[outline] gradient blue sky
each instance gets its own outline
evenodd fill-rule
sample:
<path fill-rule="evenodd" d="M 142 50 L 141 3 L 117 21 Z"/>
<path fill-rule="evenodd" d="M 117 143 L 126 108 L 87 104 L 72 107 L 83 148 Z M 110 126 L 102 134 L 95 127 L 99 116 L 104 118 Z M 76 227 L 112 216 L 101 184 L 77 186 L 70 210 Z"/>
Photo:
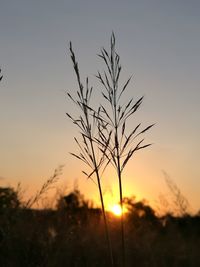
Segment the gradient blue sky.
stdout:
<path fill-rule="evenodd" d="M 120 55 L 123 68 L 123 79 L 133 73 L 133 78 L 126 97 L 146 95 L 142 108 L 136 115 L 136 120 L 141 121 L 145 124 L 156 122 L 156 126 L 147 135 L 147 140 L 153 142 L 154 146 L 137 154 L 128 167 L 124 176 L 124 193 L 148 199 L 151 203 L 155 203 L 160 193 L 168 194 L 162 170 L 166 171 L 177 184 L 190 203 L 194 210 L 200 208 L 199 180 L 200 176 L 199 158 L 200 144 L 200 108 L 199 104 L 200 94 L 200 77 L 199 73 L 200 65 L 200 2 L 195 0 L 187 1 L 183 0 L 155 1 L 151 0 L 125 1 L 54 0 L 0 0 L 0 65 L 4 77 L 0 85 L 0 123 L 1 127 L 0 144 L 0 181 L 1 185 L 16 184 L 19 180 L 29 190 L 34 191 L 52 174 L 54 169 L 60 164 L 65 164 L 64 172 L 60 184 L 70 190 L 74 181 L 78 179 L 79 187 L 88 198 L 98 199 L 96 187 L 81 175 L 82 166 L 67 153 L 76 150 L 72 137 L 78 133 L 66 116 L 65 112 L 73 111 L 73 107 L 67 99 L 65 91 L 73 92 L 76 88 L 76 83 L 68 50 L 68 44 L 71 39 L 80 63 L 80 68 L 83 76 L 88 74 L 95 87 L 100 88 L 94 78 L 97 70 L 102 69 L 102 65 L 96 55 L 102 46 L 108 47 L 112 29 L 116 35 L 118 51 Z M 112 190 L 114 195 L 117 188 L 114 180 L 108 175 L 104 179 L 105 192 Z M 136 121 L 134 120 L 129 123 L 135 125 Z"/>

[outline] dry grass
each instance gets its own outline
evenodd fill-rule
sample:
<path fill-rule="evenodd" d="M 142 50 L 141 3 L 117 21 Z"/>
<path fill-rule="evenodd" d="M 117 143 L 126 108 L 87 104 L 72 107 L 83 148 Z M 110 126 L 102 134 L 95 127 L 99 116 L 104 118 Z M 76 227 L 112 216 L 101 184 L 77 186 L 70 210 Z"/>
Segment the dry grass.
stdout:
<path fill-rule="evenodd" d="M 153 124 L 141 129 L 141 123 L 135 126 L 133 130 L 128 134 L 126 130 L 127 121 L 132 117 L 142 104 L 143 96 L 137 100 L 131 98 L 127 103 L 122 105 L 122 98 L 130 82 L 131 76 L 124 84 L 121 88 L 119 85 L 120 76 L 122 69 L 120 62 L 120 57 L 116 51 L 115 44 L 115 35 L 112 33 L 110 44 L 110 52 L 103 48 L 99 56 L 103 61 L 105 63 L 106 69 L 103 73 L 98 72 L 97 77 L 103 87 L 102 95 L 107 105 L 101 105 L 98 114 L 96 114 L 100 124 L 99 131 L 99 135 L 100 139 L 96 140 L 98 143 L 102 152 L 106 148 L 105 154 L 108 162 L 116 169 L 119 185 L 119 195 L 121 208 L 123 212 L 123 196 L 122 173 L 127 164 L 132 157 L 134 153 L 151 145 L 152 144 L 144 144 L 144 138 L 138 140 L 138 138 L 151 128 L 155 124 Z M 125 266 L 125 249 L 124 230 L 123 213 L 122 211 L 121 220 L 122 259 L 122 266 Z"/>
<path fill-rule="evenodd" d="M 28 199 L 24 204 L 24 208 L 29 209 L 31 208 L 40 201 L 43 196 L 47 194 L 47 193 L 50 189 L 54 188 L 55 183 L 57 182 L 59 178 L 62 173 L 63 165 L 61 165 L 56 168 L 54 172 L 54 173 L 50 178 L 46 180 L 40 189 L 40 190 L 37 191 L 35 195 Z M 19 195 L 21 191 L 21 187 L 19 187 L 18 190 L 18 195 Z"/>
<path fill-rule="evenodd" d="M 89 102 L 93 89 L 88 86 L 88 78 L 86 78 L 85 88 L 81 81 L 78 65 L 70 42 L 70 48 L 71 56 L 78 83 L 79 89 L 77 92 L 77 100 L 68 93 L 68 95 L 73 102 L 80 108 L 82 115 L 78 118 L 74 119 L 71 115 L 67 114 L 70 119 L 77 125 L 81 132 L 82 140 L 81 144 L 75 137 L 75 140 L 79 147 L 80 151 L 79 155 L 72 153 L 72 155 L 82 161 L 92 169 L 91 173 L 83 172 L 87 177 L 92 179 L 92 176 L 95 172 L 102 205 L 103 215 L 105 213 L 99 172 L 101 168 L 105 169 L 110 164 L 116 169 L 119 186 L 119 195 L 121 208 L 123 212 L 123 198 L 122 173 L 127 164 L 132 157 L 134 153 L 151 145 L 151 144 L 144 144 L 144 138 L 139 137 L 149 130 L 154 124 L 152 124 L 144 128 L 141 127 L 141 123 L 135 126 L 133 130 L 127 134 L 126 127 L 128 120 L 132 117 L 142 104 L 143 96 L 136 101 L 132 98 L 125 104 L 121 105 L 121 100 L 129 84 L 131 77 L 126 81 L 122 87 L 119 86 L 119 81 L 122 68 L 120 64 L 120 57 L 117 53 L 115 47 L 115 36 L 112 32 L 110 44 L 110 52 L 103 48 L 98 56 L 102 59 L 105 65 L 105 69 L 102 73 L 98 72 L 96 76 L 103 87 L 102 94 L 105 104 L 100 104 L 99 108 L 95 109 L 91 107 Z M 123 213 L 122 211 L 121 220 L 121 234 L 122 246 L 121 250 L 122 254 L 122 266 L 125 266 L 125 250 L 124 227 Z M 97 154 L 101 155 L 100 160 L 97 162 Z M 106 215 L 105 218 L 105 225 L 107 225 Z"/>
<path fill-rule="evenodd" d="M 104 164 L 107 147 L 104 148 L 98 156 L 96 152 L 98 149 L 96 141 L 95 129 L 98 128 L 98 130 L 101 126 L 95 114 L 99 114 L 90 107 L 90 100 L 93 92 L 93 88 L 89 86 L 88 78 L 86 78 L 85 87 L 83 84 L 80 77 L 78 64 L 76 60 L 75 54 L 72 47 L 72 45 L 70 42 L 70 49 L 71 57 L 77 80 L 78 84 L 78 88 L 76 98 L 69 93 L 68 94 L 69 97 L 73 102 L 79 108 L 80 112 L 80 116 L 77 118 L 71 117 L 73 116 L 67 113 L 67 115 L 78 128 L 80 132 L 81 137 L 81 141 L 74 137 L 74 139 L 81 153 L 79 154 L 70 153 L 75 157 L 81 161 L 85 164 L 91 169 L 90 173 L 83 172 L 87 178 L 92 180 L 98 187 L 101 204 L 104 221 L 106 237 L 110 258 L 111 266 L 115 265 L 114 264 L 113 259 L 112 248 L 111 244 L 110 237 L 106 215 L 102 189 L 100 171 Z M 95 179 L 92 177 L 95 176 Z"/>

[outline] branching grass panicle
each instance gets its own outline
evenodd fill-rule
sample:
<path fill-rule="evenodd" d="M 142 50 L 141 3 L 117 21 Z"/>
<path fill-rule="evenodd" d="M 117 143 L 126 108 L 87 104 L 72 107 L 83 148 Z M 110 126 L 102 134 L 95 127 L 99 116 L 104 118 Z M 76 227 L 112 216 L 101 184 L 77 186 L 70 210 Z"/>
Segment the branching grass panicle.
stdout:
<path fill-rule="evenodd" d="M 152 145 L 144 143 L 144 138 L 138 140 L 139 137 L 151 128 L 154 124 L 149 125 L 145 128 L 141 128 L 141 123 L 135 126 L 133 130 L 129 133 L 127 133 L 126 128 L 127 121 L 132 117 L 139 108 L 143 100 L 143 96 L 135 101 L 133 97 L 124 105 L 121 104 L 121 100 L 131 80 L 131 77 L 126 81 L 122 87 L 119 86 L 119 81 L 122 68 L 120 62 L 120 57 L 116 51 L 115 46 L 115 35 L 112 33 L 110 44 L 110 51 L 108 51 L 104 48 L 101 49 L 101 53 L 98 55 L 104 62 L 106 70 L 97 74 L 97 78 L 103 86 L 102 94 L 105 101 L 109 106 L 111 111 L 111 115 L 108 112 L 105 105 L 100 105 L 100 110 L 97 116 L 99 120 L 99 122 L 107 125 L 106 130 L 102 124 L 103 133 L 99 132 L 100 140 L 99 144 L 102 150 L 106 148 L 106 159 L 113 165 L 117 172 L 119 185 L 120 203 L 122 211 L 121 218 L 121 228 L 122 250 L 122 266 L 125 266 L 125 248 L 124 231 L 123 208 L 123 198 L 122 177 L 122 173 L 125 167 L 135 152 Z M 109 143 L 106 142 L 109 138 Z"/>
<path fill-rule="evenodd" d="M 106 216 L 105 207 L 102 191 L 100 169 L 107 167 L 103 165 L 106 161 L 106 154 L 107 146 L 100 150 L 101 153 L 97 156 L 98 144 L 96 141 L 98 139 L 96 135 L 96 130 L 101 131 L 101 128 L 105 126 L 104 122 L 98 119 L 100 110 L 96 111 L 90 107 L 90 100 L 93 92 L 93 88 L 89 86 L 89 81 L 87 76 L 85 83 L 85 87 L 81 81 L 78 64 L 76 60 L 74 52 L 72 47 L 72 43 L 70 41 L 70 49 L 71 57 L 78 84 L 78 89 L 76 93 L 76 97 L 74 97 L 68 92 L 68 96 L 79 109 L 80 110 L 80 114 L 78 118 L 73 117 L 67 113 L 67 115 L 72 121 L 79 129 L 81 138 L 79 140 L 74 137 L 75 142 L 78 146 L 80 153 L 78 154 L 70 153 L 75 157 L 81 161 L 89 167 L 91 171 L 88 173 L 83 171 L 87 178 L 92 180 L 98 187 L 102 210 L 105 228 L 106 238 L 111 262 L 111 266 L 114 266 L 112 250 L 107 220 Z M 107 144 L 109 143 L 110 135 L 108 137 Z M 96 179 L 92 178 L 96 175 Z"/>
<path fill-rule="evenodd" d="M 67 115 L 80 130 L 81 134 L 81 141 L 75 140 L 80 150 L 80 154 L 71 154 L 82 161 L 92 169 L 90 173 L 83 172 L 87 177 L 92 179 L 93 174 L 96 174 L 96 180 L 98 185 L 106 230 L 107 239 L 109 246 L 112 264 L 113 263 L 112 252 L 107 224 L 107 220 L 105 214 L 104 203 L 100 178 L 100 170 L 105 169 L 110 163 L 116 170 L 118 179 L 120 204 L 122 209 L 121 220 L 122 266 L 125 266 L 125 246 L 124 229 L 123 206 L 123 197 L 122 174 L 127 164 L 136 152 L 151 145 L 152 144 L 146 144 L 141 136 L 151 128 L 154 124 L 148 126 L 143 128 L 140 123 L 133 128 L 131 132 L 127 133 L 127 122 L 132 117 L 142 104 L 143 96 L 136 100 L 132 97 L 125 105 L 121 103 L 122 98 L 131 80 L 131 77 L 127 79 L 123 86 L 119 86 L 120 75 L 122 70 L 120 62 L 120 57 L 116 51 L 115 46 L 115 36 L 112 32 L 109 51 L 103 48 L 98 56 L 102 59 L 105 65 L 105 71 L 97 73 L 96 77 L 103 87 L 102 94 L 105 103 L 99 105 L 97 110 L 92 108 L 89 103 L 93 91 L 92 87 L 89 87 L 88 78 L 86 78 L 85 86 L 82 85 L 78 65 L 70 42 L 70 49 L 73 65 L 78 83 L 77 99 L 73 97 L 68 93 L 69 98 L 80 108 L 81 114 L 77 119 L 68 114 Z M 97 160 L 97 153 L 101 155 Z"/>

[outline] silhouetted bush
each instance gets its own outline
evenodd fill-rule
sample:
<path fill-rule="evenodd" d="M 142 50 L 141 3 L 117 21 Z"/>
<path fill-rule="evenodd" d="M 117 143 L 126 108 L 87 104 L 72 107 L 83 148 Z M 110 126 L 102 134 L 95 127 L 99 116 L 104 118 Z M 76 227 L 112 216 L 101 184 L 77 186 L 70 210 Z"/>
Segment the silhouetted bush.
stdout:
<path fill-rule="evenodd" d="M 12 188 L 8 187 L 0 187 L 0 210 L 5 209 L 15 208 L 19 207 L 20 203 L 17 192 Z"/>

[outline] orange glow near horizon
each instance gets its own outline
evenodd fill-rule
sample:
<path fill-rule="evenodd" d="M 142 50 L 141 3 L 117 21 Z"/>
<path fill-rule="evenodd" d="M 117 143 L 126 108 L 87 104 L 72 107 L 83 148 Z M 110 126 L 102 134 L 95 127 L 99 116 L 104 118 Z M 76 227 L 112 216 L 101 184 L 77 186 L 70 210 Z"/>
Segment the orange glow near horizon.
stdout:
<path fill-rule="evenodd" d="M 122 214 L 122 209 L 120 205 L 118 204 L 114 204 L 111 208 L 111 212 L 116 216 L 121 216 Z"/>
<path fill-rule="evenodd" d="M 112 204 L 114 205 L 109 205 L 109 207 L 108 211 L 110 212 L 117 217 L 120 217 L 122 214 L 122 209 L 120 205 L 121 204 Z M 127 209 L 123 204 L 123 214 L 127 213 Z"/>

